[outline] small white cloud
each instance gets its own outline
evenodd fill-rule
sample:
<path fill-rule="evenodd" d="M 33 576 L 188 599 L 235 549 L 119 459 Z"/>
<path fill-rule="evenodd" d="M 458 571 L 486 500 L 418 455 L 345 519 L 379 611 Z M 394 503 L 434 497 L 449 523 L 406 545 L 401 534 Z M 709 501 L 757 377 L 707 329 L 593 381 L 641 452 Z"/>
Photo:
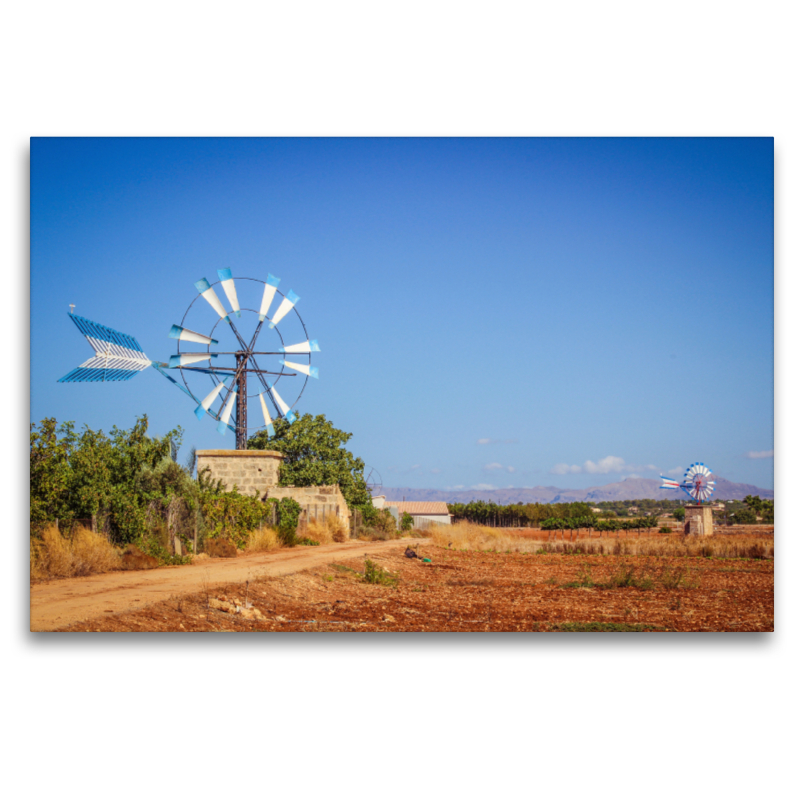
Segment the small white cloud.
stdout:
<path fill-rule="evenodd" d="M 496 462 L 492 462 L 483 466 L 484 471 L 491 471 L 501 469 L 503 469 L 503 467 L 500 463 Z"/>
<path fill-rule="evenodd" d="M 471 489 L 476 490 L 493 490 L 497 488 L 492 484 L 480 483 L 482 484 L 477 484 L 470 487 Z"/>
<path fill-rule="evenodd" d="M 430 468 L 430 473 L 436 475 L 441 474 L 442 470 L 437 468 L 432 468 L 431 470 Z"/>
<path fill-rule="evenodd" d="M 623 472 L 626 468 L 626 464 L 623 458 L 612 456 L 608 456 L 595 463 L 590 460 L 585 461 L 583 468 L 586 473 L 593 474 L 608 474 L 614 472 Z"/>
<path fill-rule="evenodd" d="M 419 464 L 415 464 L 410 467 L 410 471 L 412 471 L 420 468 L 420 466 Z"/>
<path fill-rule="evenodd" d="M 466 489 L 464 485 L 452 485 L 454 486 L 449 486 L 443 487 L 447 491 L 454 491 Z"/>
<path fill-rule="evenodd" d="M 683 474 L 685 470 L 685 466 L 684 468 L 679 466 L 665 472 L 664 474 L 668 476 L 679 476 Z"/>
<path fill-rule="evenodd" d="M 563 463 L 559 463 L 550 469 L 551 474 L 561 475 L 565 475 L 571 473 L 577 473 L 581 472 L 581 467 L 574 465 L 570 466 L 569 464 Z"/>
<path fill-rule="evenodd" d="M 658 469 L 652 464 L 644 465 L 635 465 L 627 464 L 623 458 L 614 456 L 608 456 L 596 462 L 587 459 L 582 466 L 563 463 L 556 464 L 549 472 L 559 475 L 580 473 L 595 474 L 625 473 L 629 471 L 639 472 L 644 471 L 654 471 Z"/>
<path fill-rule="evenodd" d="M 488 438 L 482 438 L 477 440 L 477 444 L 480 445 L 486 445 L 491 444 L 492 440 Z"/>
<path fill-rule="evenodd" d="M 477 445 L 504 444 L 514 444 L 518 443 L 519 439 L 503 439 L 481 438 L 477 440 Z"/>
<path fill-rule="evenodd" d="M 774 450 L 770 450 L 766 451 L 750 451 L 746 454 L 746 458 L 751 459 L 763 459 L 774 458 Z"/>
<path fill-rule="evenodd" d="M 512 473 L 516 472 L 516 468 L 512 466 L 507 466 L 506 468 L 507 472 Z"/>

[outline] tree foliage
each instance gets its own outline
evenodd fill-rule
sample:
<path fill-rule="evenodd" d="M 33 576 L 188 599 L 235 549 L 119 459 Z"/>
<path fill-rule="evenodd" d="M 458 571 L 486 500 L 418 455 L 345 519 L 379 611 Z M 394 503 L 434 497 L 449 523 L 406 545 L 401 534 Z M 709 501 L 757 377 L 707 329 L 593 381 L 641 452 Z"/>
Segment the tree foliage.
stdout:
<path fill-rule="evenodd" d="M 478 500 L 467 503 L 448 503 L 448 511 L 457 521 L 462 519 L 479 524 L 502 527 L 539 525 L 543 520 L 549 518 L 584 517 L 591 516 L 591 506 L 584 502 L 549 504 L 535 503 L 502 505 Z"/>
<path fill-rule="evenodd" d="M 745 504 L 753 513 L 754 517 L 760 517 L 763 522 L 771 524 L 774 523 L 774 501 L 768 500 L 762 500 L 759 495 L 754 496 L 748 495 L 744 499 Z"/>
<path fill-rule="evenodd" d="M 291 425 L 281 418 L 274 423 L 274 436 L 270 437 L 267 431 L 261 431 L 248 440 L 248 449 L 280 451 L 284 457 L 280 469 L 279 485 L 284 486 L 299 486 L 338 485 L 348 505 L 362 507 L 372 503 L 364 477 L 364 461 L 354 456 L 345 446 L 353 435 L 338 429 L 323 415 L 304 414 Z"/>

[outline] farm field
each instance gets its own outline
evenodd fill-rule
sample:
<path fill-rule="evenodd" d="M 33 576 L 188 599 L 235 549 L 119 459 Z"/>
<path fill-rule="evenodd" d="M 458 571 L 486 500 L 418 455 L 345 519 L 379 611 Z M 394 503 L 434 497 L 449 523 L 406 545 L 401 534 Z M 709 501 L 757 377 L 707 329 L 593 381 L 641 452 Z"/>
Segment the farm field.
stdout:
<path fill-rule="evenodd" d="M 420 556 L 432 559 L 430 563 L 404 557 L 407 540 L 383 544 L 366 555 L 353 549 L 331 550 L 305 571 L 263 577 L 172 596 L 142 608 L 103 615 L 61 630 L 78 631 L 498 631 L 774 631 L 774 560 L 768 557 L 732 558 L 659 555 L 460 551 L 429 542 L 413 544 Z M 364 582 L 366 558 L 374 565 L 373 574 L 385 583 Z"/>

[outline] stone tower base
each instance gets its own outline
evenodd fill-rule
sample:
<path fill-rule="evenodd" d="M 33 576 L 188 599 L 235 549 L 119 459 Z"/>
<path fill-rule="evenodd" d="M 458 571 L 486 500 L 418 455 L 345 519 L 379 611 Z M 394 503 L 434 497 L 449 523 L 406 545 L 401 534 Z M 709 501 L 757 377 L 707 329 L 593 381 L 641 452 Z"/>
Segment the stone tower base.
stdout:
<path fill-rule="evenodd" d="M 711 536 L 714 532 L 712 508 L 708 505 L 699 504 L 697 505 L 684 505 L 685 511 L 684 534 L 690 535 Z"/>
<path fill-rule="evenodd" d="M 280 465 L 284 455 L 276 451 L 242 450 L 198 450 L 196 454 L 198 475 L 205 467 L 210 470 L 209 477 L 213 480 L 221 480 L 225 491 L 232 491 L 235 485 L 241 494 L 251 495 L 256 491 L 259 497 L 263 498 L 267 491 L 278 484 Z"/>

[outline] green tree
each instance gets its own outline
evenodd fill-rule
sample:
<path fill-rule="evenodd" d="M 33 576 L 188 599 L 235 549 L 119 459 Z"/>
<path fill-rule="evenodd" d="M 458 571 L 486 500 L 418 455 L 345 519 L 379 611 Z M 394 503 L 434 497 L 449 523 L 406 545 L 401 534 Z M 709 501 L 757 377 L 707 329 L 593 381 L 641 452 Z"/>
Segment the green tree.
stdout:
<path fill-rule="evenodd" d="M 364 477 L 364 461 L 354 456 L 345 446 L 353 435 L 338 429 L 323 415 L 304 414 L 291 425 L 281 418 L 274 423 L 274 436 L 270 437 L 267 431 L 261 431 L 248 440 L 248 449 L 280 451 L 284 456 L 280 471 L 279 482 L 281 486 L 299 486 L 338 485 L 349 507 L 371 505 L 371 499 Z"/>
<path fill-rule="evenodd" d="M 743 499 L 746 506 L 752 511 L 754 516 L 761 517 L 763 522 L 770 523 L 774 523 L 774 501 L 766 500 L 762 500 L 759 495 L 754 496 L 748 495 Z"/>
<path fill-rule="evenodd" d="M 685 510 L 682 506 L 673 510 L 672 515 L 676 520 L 680 522 L 684 521 L 685 517 Z"/>
<path fill-rule="evenodd" d="M 745 506 L 737 511 L 731 516 L 732 520 L 735 524 L 755 524 L 757 521 L 755 512 L 750 506 Z"/>
<path fill-rule="evenodd" d="M 412 529 L 414 523 L 413 516 L 407 512 L 403 512 L 401 519 L 401 524 L 400 526 L 402 531 L 408 531 Z"/>
<path fill-rule="evenodd" d="M 74 423 L 68 422 L 58 427 L 55 418 L 47 418 L 42 420 L 38 428 L 34 423 L 30 427 L 30 521 L 38 523 L 71 517 L 69 488 L 72 477 L 72 470 L 70 460 L 75 444 Z"/>

